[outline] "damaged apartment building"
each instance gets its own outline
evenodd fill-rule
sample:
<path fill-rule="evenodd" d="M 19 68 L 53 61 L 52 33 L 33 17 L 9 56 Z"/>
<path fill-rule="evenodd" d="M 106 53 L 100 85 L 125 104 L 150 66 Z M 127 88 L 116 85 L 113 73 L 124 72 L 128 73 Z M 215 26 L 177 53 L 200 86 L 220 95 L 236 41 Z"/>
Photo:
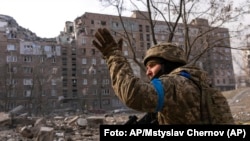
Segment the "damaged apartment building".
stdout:
<path fill-rule="evenodd" d="M 1 72 L 0 80 L 1 84 L 0 95 L 1 99 L 0 110 L 8 110 L 22 104 L 29 113 L 38 114 L 48 114 L 54 112 L 69 110 L 83 112 L 87 111 L 91 112 L 100 112 L 125 107 L 116 96 L 112 88 L 108 69 L 104 59 L 103 60 L 101 53 L 91 44 L 94 39 L 94 34 L 98 28 L 103 27 L 110 29 L 117 39 L 123 36 L 124 32 L 123 27 L 118 16 L 94 13 L 87 12 L 73 21 L 69 21 L 65 22 L 64 30 L 60 32 L 58 36 L 54 38 L 40 38 L 30 31 L 19 26 L 13 18 L 5 15 L 0 15 L 0 39 L 1 55 L 2 59 L 0 60 Z M 142 61 L 145 51 L 153 45 L 149 23 L 145 19 L 145 13 L 140 11 L 134 11 L 131 17 L 122 17 L 124 20 L 124 27 L 128 29 L 132 40 L 131 44 L 125 40 L 123 48 L 123 52 L 130 62 L 136 76 L 146 78 L 145 73 L 134 60 L 133 51 L 129 48 L 130 44 L 133 48 L 138 62 Z M 235 89 L 235 84 L 231 50 L 227 48 L 216 48 L 207 52 L 198 64 L 209 73 L 211 84 L 221 90 L 230 90 Z M 166 23 L 161 21 L 157 21 L 154 30 L 158 42 L 164 42 L 167 38 L 169 33 L 166 29 Z M 204 28 L 209 28 L 208 21 L 204 19 L 194 19 L 190 24 L 190 35 L 196 35 Z M 184 28 L 180 25 L 173 40 L 181 46 L 184 44 Z M 218 33 L 214 33 L 214 36 L 229 36 L 228 28 L 217 29 Z M 220 52 L 225 54 L 225 56 L 216 56 L 215 52 Z M 230 45 L 229 38 L 221 43 Z"/>
<path fill-rule="evenodd" d="M 36 34 L 18 25 L 16 21 L 12 17 L 4 15 L 0 15 L 0 42 L 1 52 L 0 50 L 1 58 L 0 66 L 1 68 L 0 81 L 1 85 L 0 94 L 1 99 L 0 110 L 3 111 L 7 111 L 15 107 L 20 105 L 24 106 L 29 113 L 34 113 L 38 114 L 49 112 L 45 109 L 51 109 L 51 107 L 56 107 L 57 103 L 58 95 L 62 87 L 61 82 L 61 65 L 61 47 L 57 44 L 55 39 L 45 39 L 37 37 Z"/>

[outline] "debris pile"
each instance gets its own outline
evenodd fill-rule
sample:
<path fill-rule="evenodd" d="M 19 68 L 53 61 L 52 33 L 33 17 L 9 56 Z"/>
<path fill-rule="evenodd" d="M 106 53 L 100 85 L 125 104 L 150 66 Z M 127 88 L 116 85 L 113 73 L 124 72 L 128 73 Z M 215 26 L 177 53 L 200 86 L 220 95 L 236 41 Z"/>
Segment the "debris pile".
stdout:
<path fill-rule="evenodd" d="M 18 111 L 6 113 L 2 112 L 0 114 L 0 140 L 3 141 L 52 141 L 99 141 L 99 125 L 102 124 L 113 124 L 111 125 L 121 124 L 125 123 L 128 119 L 128 118 L 131 113 L 107 114 L 92 114 L 70 115 L 63 116 L 45 117 L 33 117 L 23 116 L 26 114 L 13 114 L 21 110 L 16 110 Z M 134 113 L 139 117 L 143 115 L 142 113 Z"/>

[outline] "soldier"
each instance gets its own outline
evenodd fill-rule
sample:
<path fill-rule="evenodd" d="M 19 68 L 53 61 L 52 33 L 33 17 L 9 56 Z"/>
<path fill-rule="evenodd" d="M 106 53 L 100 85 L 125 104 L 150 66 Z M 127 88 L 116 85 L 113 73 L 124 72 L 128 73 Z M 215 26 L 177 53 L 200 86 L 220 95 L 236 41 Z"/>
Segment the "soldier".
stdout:
<path fill-rule="evenodd" d="M 174 44 L 170 43 L 161 43 L 149 48 L 144 59 L 144 65 L 146 66 L 147 72 L 146 73 L 150 80 L 158 79 L 163 87 L 163 96 L 159 95 L 159 93 L 156 87 L 149 82 L 145 82 L 141 79 L 135 76 L 129 63 L 122 53 L 122 38 L 117 43 L 106 28 L 99 28 L 95 35 L 97 40 L 93 40 L 93 44 L 103 55 L 104 59 L 105 59 L 109 69 L 113 88 L 115 93 L 124 104 L 133 109 L 143 112 L 157 112 L 157 117 L 159 125 L 170 124 L 226 124 L 230 124 L 234 122 L 228 105 L 225 98 L 220 95 L 223 105 L 218 107 L 218 105 L 210 107 L 207 100 L 201 100 L 205 98 L 206 92 L 202 92 L 201 84 L 205 84 L 207 80 L 205 72 L 196 67 L 187 65 L 185 53 L 183 50 Z M 213 110 L 216 109 L 221 109 L 217 115 L 213 114 Z"/>

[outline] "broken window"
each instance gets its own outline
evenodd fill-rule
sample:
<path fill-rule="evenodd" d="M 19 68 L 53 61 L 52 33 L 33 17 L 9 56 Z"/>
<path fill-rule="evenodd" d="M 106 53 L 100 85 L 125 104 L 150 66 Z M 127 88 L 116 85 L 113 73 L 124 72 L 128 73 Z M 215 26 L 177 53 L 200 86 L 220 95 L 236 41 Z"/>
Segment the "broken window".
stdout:
<path fill-rule="evenodd" d="M 16 73 L 17 71 L 17 67 L 11 67 L 11 66 L 7 68 L 7 72 L 10 73 Z"/>
<path fill-rule="evenodd" d="M 143 30 L 143 29 L 142 25 L 139 25 L 139 32 L 142 32 Z"/>
<path fill-rule="evenodd" d="M 102 104 L 105 105 L 110 105 L 111 103 L 109 99 L 104 99 L 103 101 L 102 99 Z"/>
<path fill-rule="evenodd" d="M 149 32 L 150 30 L 149 26 L 147 24 L 146 26 L 146 32 Z"/>
<path fill-rule="evenodd" d="M 140 33 L 140 41 L 143 41 L 143 35 L 144 34 Z"/>
<path fill-rule="evenodd" d="M 146 40 L 149 41 L 150 41 L 150 34 L 146 34 Z"/>
<path fill-rule="evenodd" d="M 83 38 L 82 41 L 82 45 L 85 45 L 87 43 L 86 38 Z"/>
<path fill-rule="evenodd" d="M 82 59 L 82 64 L 87 64 L 87 59 L 85 58 Z"/>
<path fill-rule="evenodd" d="M 95 55 L 95 49 L 92 49 L 92 55 Z"/>
<path fill-rule="evenodd" d="M 24 97 L 30 97 L 31 95 L 31 90 L 25 90 L 24 93 Z"/>
<path fill-rule="evenodd" d="M 83 79 L 83 85 L 87 85 L 88 84 L 87 79 Z"/>
<path fill-rule="evenodd" d="M 96 85 L 97 83 L 97 81 L 94 77 L 93 81 L 93 85 Z"/>
<path fill-rule="evenodd" d="M 42 90 L 41 92 L 41 96 L 46 96 L 45 90 Z"/>
<path fill-rule="evenodd" d="M 17 56 L 7 56 L 7 62 L 17 62 Z"/>
<path fill-rule="evenodd" d="M 24 62 L 32 62 L 32 57 L 30 56 L 24 56 Z"/>
<path fill-rule="evenodd" d="M 86 53 L 86 48 L 83 48 L 82 50 L 82 54 L 85 55 Z"/>
<path fill-rule="evenodd" d="M 87 69 L 86 68 L 82 68 L 82 74 L 87 74 Z"/>
<path fill-rule="evenodd" d="M 56 85 L 56 79 L 51 79 L 51 85 Z"/>
<path fill-rule="evenodd" d="M 52 68 L 52 74 L 56 74 L 57 72 L 57 68 Z"/>
<path fill-rule="evenodd" d="M 94 35 L 94 29 L 91 29 L 90 32 L 91 35 Z"/>
<path fill-rule="evenodd" d="M 7 50 L 10 51 L 15 51 L 16 50 L 16 46 L 12 44 L 8 44 L 7 46 Z"/>
<path fill-rule="evenodd" d="M 44 56 L 41 56 L 40 58 L 40 62 L 44 62 L 45 59 Z"/>
<path fill-rule="evenodd" d="M 33 69 L 32 67 L 24 67 L 24 73 L 32 73 Z"/>
<path fill-rule="evenodd" d="M 117 22 L 112 22 L 112 26 L 115 28 L 119 26 L 119 23 Z"/>
<path fill-rule="evenodd" d="M 56 96 L 56 91 L 57 90 L 53 89 L 51 91 L 51 96 Z"/>
<path fill-rule="evenodd" d="M 63 86 L 67 86 L 67 79 L 63 79 Z"/>
<path fill-rule="evenodd" d="M 52 63 L 56 63 L 56 58 L 54 56 L 52 59 Z"/>
<path fill-rule="evenodd" d="M 101 21 L 101 25 L 104 25 L 102 26 L 106 25 L 106 21 Z"/>

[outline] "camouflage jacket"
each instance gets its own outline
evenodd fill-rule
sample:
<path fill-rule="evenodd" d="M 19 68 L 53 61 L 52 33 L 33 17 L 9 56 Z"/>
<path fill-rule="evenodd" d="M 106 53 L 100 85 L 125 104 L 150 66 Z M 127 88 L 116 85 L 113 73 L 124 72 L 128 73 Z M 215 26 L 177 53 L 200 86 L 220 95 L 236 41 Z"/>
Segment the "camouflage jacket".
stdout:
<path fill-rule="evenodd" d="M 194 67 L 185 66 L 175 70 L 171 73 L 166 75 L 162 75 L 159 79 L 162 81 L 164 89 L 165 95 L 164 103 L 164 107 L 162 111 L 158 112 L 158 120 L 159 124 L 201 124 L 200 103 L 200 89 L 194 82 L 187 78 L 180 75 L 172 75 L 180 70 L 184 70 L 191 74 L 194 81 L 199 82 L 201 81 L 206 82 L 206 73 L 198 68 Z M 150 82 L 146 82 L 139 78 L 134 75 L 131 67 L 129 63 L 125 57 L 119 52 L 117 52 L 112 55 L 106 58 L 106 60 L 110 73 L 113 88 L 115 93 L 122 102 L 129 107 L 136 110 L 143 112 L 155 112 L 157 104 L 157 93 L 154 87 Z M 231 120 L 227 121 L 219 121 L 223 123 L 229 123 L 233 121 Z M 230 109 L 226 108 L 230 113 Z"/>

